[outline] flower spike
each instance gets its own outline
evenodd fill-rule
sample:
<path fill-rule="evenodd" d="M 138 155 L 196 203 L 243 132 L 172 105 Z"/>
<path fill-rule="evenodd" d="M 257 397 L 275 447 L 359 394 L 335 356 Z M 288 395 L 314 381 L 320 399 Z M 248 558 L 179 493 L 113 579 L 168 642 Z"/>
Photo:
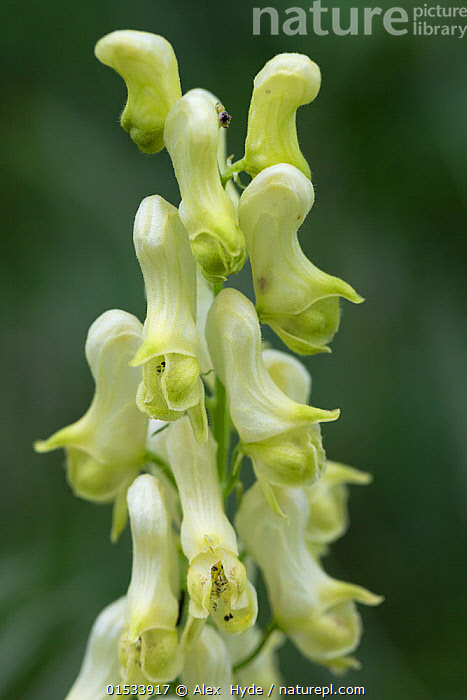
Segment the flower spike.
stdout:
<path fill-rule="evenodd" d="M 291 165 L 281 164 L 263 170 L 249 185 L 241 196 L 239 211 L 239 219 L 245 235 L 252 267 L 257 310 L 261 321 L 268 323 L 290 349 L 301 354 L 311 354 L 330 351 L 327 345 L 333 338 L 339 326 L 339 296 L 355 303 L 360 303 L 364 300 L 343 280 L 324 273 L 308 260 L 299 245 L 297 231 L 313 204 L 314 193 L 312 184 L 302 173 Z"/>
<path fill-rule="evenodd" d="M 297 403 L 286 396 L 272 380 L 264 364 L 261 352 L 261 333 L 257 315 L 252 303 L 237 290 L 225 289 L 217 296 L 208 316 L 206 332 L 210 354 L 215 368 L 226 388 L 232 420 L 239 434 L 244 453 L 252 458 L 255 471 L 264 488 L 271 486 L 299 486 L 316 480 L 322 473 L 325 462 L 319 427 L 319 421 L 331 421 L 338 418 L 339 410 L 327 411 Z"/>
<path fill-rule="evenodd" d="M 85 352 L 95 383 L 95 392 L 90 408 L 80 420 L 58 431 L 47 440 L 35 442 L 35 450 L 40 453 L 65 447 L 67 459 L 67 478 L 75 494 L 87 500 L 104 503 L 113 501 L 133 480 L 144 463 L 146 435 L 148 419 L 136 407 L 135 400 L 137 387 L 141 379 L 141 371 L 128 365 L 142 339 L 142 325 L 132 314 L 118 310 L 110 310 L 101 315 L 90 327 L 86 341 Z"/>
<path fill-rule="evenodd" d="M 128 100 L 121 117 L 121 124 L 141 151 L 147 153 L 156 153 L 164 147 L 163 131 L 166 117 L 171 107 L 181 96 L 181 91 L 177 61 L 171 44 L 163 37 L 146 32 L 131 30 L 120 30 L 107 35 L 99 40 L 95 48 L 95 54 L 99 61 L 113 68 L 126 82 L 128 93 Z"/>
<path fill-rule="evenodd" d="M 120 640 L 120 655 L 121 671 L 124 681 L 128 683 L 144 682 L 145 677 L 153 682 L 172 680 L 180 671 L 181 663 L 176 626 L 178 615 L 178 600 L 173 589 L 174 575 L 175 548 L 168 515 L 157 480 L 148 473 L 138 477 L 128 491 L 128 504 L 133 544 L 133 563 L 130 587 L 127 594 L 128 606 L 126 624 Z"/>
<path fill-rule="evenodd" d="M 210 614 L 218 628 L 231 633 L 243 632 L 255 623 L 257 612 L 257 602 L 255 590 L 247 578 L 245 568 L 238 558 L 238 549 L 235 531 L 224 513 L 220 486 L 216 466 L 217 446 L 210 432 L 207 444 L 201 445 L 195 441 L 189 422 L 184 418 L 168 428 L 167 447 L 170 464 L 178 486 L 183 514 L 180 536 L 182 549 L 189 562 L 187 584 L 190 597 L 190 614 L 197 618 L 205 618 Z"/>
<path fill-rule="evenodd" d="M 245 243 L 243 235 L 235 219 L 234 205 L 222 186 L 218 167 L 219 135 L 220 126 L 215 106 L 203 90 L 192 90 L 174 105 L 167 118 L 164 135 L 166 145 L 172 160 L 182 199 L 179 209 L 180 217 L 188 232 L 193 253 L 207 281 L 218 282 L 226 279 L 227 275 L 239 272 L 245 260 Z"/>
<path fill-rule="evenodd" d="M 311 177 L 310 169 L 300 150 L 298 142 L 296 126 L 296 110 L 302 105 L 310 103 L 318 94 L 321 82 L 321 74 L 318 66 L 306 56 L 298 53 L 282 53 L 269 60 L 255 78 L 248 118 L 248 130 L 245 144 L 244 169 L 254 177 L 267 167 L 280 163 L 289 163 L 302 171 L 307 178 Z"/>
<path fill-rule="evenodd" d="M 199 340 L 196 324 L 196 264 L 191 254 L 186 232 L 181 223 L 176 208 L 157 195 L 143 200 L 136 215 L 134 229 L 134 242 L 137 256 L 144 276 L 147 300 L 147 316 L 144 329 L 144 341 L 131 362 L 132 366 L 142 365 L 143 377 L 137 396 L 137 404 L 140 410 L 153 418 L 171 421 L 176 420 L 187 410 L 199 440 L 204 441 L 207 436 L 207 419 L 204 406 L 204 387 L 199 375 L 197 355 Z"/>
<path fill-rule="evenodd" d="M 354 602 L 377 606 L 383 599 L 359 586 L 339 581 L 328 576 L 306 547 L 305 531 L 309 515 L 309 505 L 302 489 L 282 489 L 277 493 L 281 508 L 287 517 L 281 519 L 270 509 L 258 484 L 255 484 L 245 495 L 236 516 L 237 529 L 248 550 L 260 567 L 265 579 L 274 616 L 281 628 L 306 657 L 339 672 L 356 663 L 349 655 L 357 648 L 361 634 L 361 623 Z"/>

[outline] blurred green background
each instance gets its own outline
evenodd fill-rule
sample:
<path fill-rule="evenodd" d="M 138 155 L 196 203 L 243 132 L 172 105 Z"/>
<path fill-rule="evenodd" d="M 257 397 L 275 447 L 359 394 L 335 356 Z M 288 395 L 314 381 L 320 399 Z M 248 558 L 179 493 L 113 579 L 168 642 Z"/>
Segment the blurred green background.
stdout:
<path fill-rule="evenodd" d="M 90 626 L 100 609 L 127 590 L 132 546 L 127 531 L 115 548 L 109 544 L 110 509 L 75 499 L 65 481 L 62 454 L 34 455 L 32 443 L 82 415 L 94 390 L 83 351 L 88 326 L 103 310 L 120 307 L 145 318 L 142 278 L 132 247 L 132 222 L 141 198 L 157 192 L 177 205 L 178 193 L 168 155 L 142 156 L 117 123 L 125 94 L 122 79 L 94 59 L 93 46 L 99 37 L 115 29 L 134 28 L 162 34 L 171 41 L 178 57 L 183 91 L 201 85 L 218 94 L 233 117 L 229 133 L 229 151 L 241 157 L 252 79 L 266 61 L 280 51 L 306 52 L 322 67 L 323 85 L 316 103 L 300 110 L 298 120 L 301 145 L 314 173 L 317 201 L 301 231 L 302 248 L 320 267 L 349 281 L 368 300 L 360 308 L 344 303 L 342 325 L 331 354 L 306 360 L 313 375 L 313 405 L 343 409 L 340 420 L 324 428 L 328 456 L 374 473 L 374 485 L 351 490 L 351 531 L 335 545 L 325 565 L 332 574 L 363 585 L 387 598 L 380 608 L 362 610 L 365 630 L 359 654 L 364 670 L 347 674 L 344 685 L 366 685 L 366 696 L 374 700 L 462 699 L 467 695 L 466 501 L 467 481 L 465 416 L 467 412 L 466 344 L 467 66 L 465 39 L 387 35 L 379 25 L 372 36 L 313 36 L 310 22 L 308 36 L 252 36 L 252 3 L 132 0 L 4 2 L 0 44 L 2 157 L 4 177 L 1 297 L 8 301 L 2 323 L 3 467 L 1 496 L 2 558 L 0 566 L 0 696 L 13 700 L 63 698 L 77 673 Z M 281 651 L 282 669 L 289 683 L 311 685 L 330 682 L 331 677 L 288 646 Z M 240 275 L 243 290 L 250 290 L 247 270 Z M 289 4 L 275 1 L 282 18 Z"/>

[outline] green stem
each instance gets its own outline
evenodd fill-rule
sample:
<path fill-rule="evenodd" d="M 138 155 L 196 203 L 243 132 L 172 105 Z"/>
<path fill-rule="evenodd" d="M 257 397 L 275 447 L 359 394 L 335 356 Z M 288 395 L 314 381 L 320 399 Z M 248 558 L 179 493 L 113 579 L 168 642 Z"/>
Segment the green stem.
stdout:
<path fill-rule="evenodd" d="M 241 443 L 239 442 L 236 446 L 233 453 L 232 458 L 232 467 L 230 476 L 228 481 L 224 488 L 224 499 L 226 499 L 235 487 L 239 477 L 243 460 L 244 455 L 241 448 Z"/>
<path fill-rule="evenodd" d="M 264 631 L 262 638 L 257 646 L 250 655 L 240 662 L 233 666 L 233 671 L 235 672 L 247 665 L 251 663 L 258 655 L 264 647 L 269 638 L 274 630 L 278 629 L 278 625 L 276 621 L 272 620 Z"/>
<path fill-rule="evenodd" d="M 176 488 L 176 484 L 174 476 L 170 467 L 163 459 L 154 453 L 150 451 L 146 451 L 145 456 L 145 461 L 153 463 L 159 467 L 167 477 Z"/>
<path fill-rule="evenodd" d="M 215 392 L 215 405 L 212 411 L 213 425 L 213 434 L 218 446 L 217 457 L 217 465 L 220 482 L 223 484 L 225 479 L 227 458 L 230 440 L 230 417 L 227 402 L 226 391 L 224 385 L 216 375 Z"/>
<path fill-rule="evenodd" d="M 237 161 L 229 166 L 224 172 L 221 177 L 222 186 L 225 187 L 228 181 L 232 178 L 235 173 L 241 172 L 244 168 L 244 158 Z"/>
<path fill-rule="evenodd" d="M 243 483 L 239 481 L 235 484 L 236 497 L 237 501 L 237 511 L 240 507 L 244 490 Z"/>
<path fill-rule="evenodd" d="M 217 282 L 213 283 L 213 288 L 215 298 L 222 290 L 223 288 L 223 282 L 221 281 L 219 282 Z"/>
<path fill-rule="evenodd" d="M 226 475 L 227 460 L 230 442 L 230 416 L 228 407 L 225 387 L 219 378 L 216 373 L 214 397 L 213 395 L 214 400 L 208 402 L 212 420 L 212 431 L 218 446 L 217 455 L 217 466 L 220 481 L 223 485 Z M 221 281 L 213 284 L 214 297 L 216 296 L 223 290 L 223 282 Z"/>

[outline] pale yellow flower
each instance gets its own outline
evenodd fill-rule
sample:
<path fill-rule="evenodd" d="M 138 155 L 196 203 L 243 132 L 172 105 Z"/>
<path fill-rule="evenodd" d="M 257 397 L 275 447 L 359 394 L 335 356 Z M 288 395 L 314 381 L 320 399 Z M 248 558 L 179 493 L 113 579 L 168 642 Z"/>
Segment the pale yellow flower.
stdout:
<path fill-rule="evenodd" d="M 134 229 L 134 244 L 145 282 L 147 301 L 147 315 L 144 327 L 144 340 L 131 362 L 133 366 L 142 366 L 143 375 L 137 396 L 137 402 L 139 409 L 152 417 L 169 421 L 178 420 L 187 410 L 199 440 L 206 440 L 207 420 L 204 404 L 204 387 L 199 375 L 199 367 L 197 356 L 199 337 L 196 326 L 196 264 L 191 254 L 186 232 L 179 218 L 177 209 L 159 196 L 151 196 L 143 200 L 136 215 Z"/>
<path fill-rule="evenodd" d="M 142 340 L 142 325 L 133 315 L 119 310 L 110 310 L 101 315 L 90 327 L 86 341 L 85 354 L 95 382 L 95 392 L 91 405 L 83 417 L 76 422 L 58 431 L 47 440 L 35 442 L 35 451 L 44 452 L 63 447 L 66 451 L 67 463 L 67 478 L 75 494 L 88 500 L 105 503 L 113 501 L 120 493 L 124 492 L 144 463 L 146 434 L 148 419 L 137 409 L 135 401 L 137 388 L 141 378 L 141 370 L 128 364 Z"/>
<path fill-rule="evenodd" d="M 353 288 L 341 279 L 329 275 L 317 268 L 303 253 L 298 240 L 297 232 L 311 208 L 314 200 L 313 186 L 301 171 L 289 164 L 279 164 L 263 170 L 247 187 L 240 198 L 239 219 L 245 237 L 252 268 L 257 310 L 260 320 L 270 326 L 290 349 L 301 354 L 311 354 L 330 351 L 327 345 L 337 332 L 339 324 L 339 296 L 357 304 L 363 301 Z"/>
<path fill-rule="evenodd" d="M 255 484 L 244 496 L 235 521 L 239 534 L 248 550 L 260 567 L 265 579 L 274 616 L 281 630 L 285 632 L 306 657 L 337 671 L 355 663 L 349 655 L 357 648 L 361 634 L 361 622 L 355 606 L 356 602 L 372 605 L 378 605 L 382 599 L 359 586 L 342 582 L 328 576 L 307 548 L 305 534 L 309 516 L 310 506 L 302 489 L 282 489 L 277 491 L 278 499 L 285 518 L 278 517 L 269 507 L 259 485 Z"/>
<path fill-rule="evenodd" d="M 180 534 L 182 549 L 189 562 L 187 584 L 190 597 L 190 612 L 193 617 L 205 618 L 210 614 L 218 628 L 235 633 L 243 631 L 254 625 L 257 613 L 256 592 L 247 578 L 245 568 L 238 558 L 238 546 L 235 532 L 224 511 L 216 464 L 217 446 L 210 432 L 207 444 L 201 445 L 195 440 L 192 429 L 187 419 L 183 418 L 168 429 L 167 448 L 171 467 L 176 480 L 180 496 L 183 514 Z"/>
<path fill-rule="evenodd" d="M 177 61 L 171 44 L 163 37 L 146 32 L 131 30 L 119 30 L 105 36 L 98 41 L 95 48 L 96 57 L 104 64 L 113 68 L 126 82 L 128 93 L 128 100 L 121 116 L 121 124 L 142 151 L 148 153 L 154 153 L 164 148 L 164 140 L 163 136 L 165 120 L 171 107 L 181 96 L 181 91 Z"/>
<path fill-rule="evenodd" d="M 178 675 L 182 663 L 176 627 L 178 615 L 178 590 L 174 590 L 176 553 L 167 510 L 162 497 L 162 491 L 156 479 L 150 473 L 138 476 L 128 491 L 128 503 L 133 545 L 133 560 L 131 580 L 127 595 L 127 612 L 125 626 L 120 639 L 120 653 L 121 673 L 125 683 L 140 683 L 147 679 L 155 683 L 173 680 Z"/>

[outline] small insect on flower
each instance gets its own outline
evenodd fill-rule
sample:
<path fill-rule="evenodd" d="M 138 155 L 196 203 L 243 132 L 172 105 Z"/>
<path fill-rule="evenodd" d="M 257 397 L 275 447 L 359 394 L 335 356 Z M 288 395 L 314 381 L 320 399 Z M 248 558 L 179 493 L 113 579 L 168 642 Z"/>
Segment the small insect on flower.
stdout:
<path fill-rule="evenodd" d="M 221 126 L 226 129 L 228 128 L 232 117 L 224 108 L 224 107 L 221 103 L 217 102 L 216 105 L 216 110 L 218 114 L 219 121 Z"/>

